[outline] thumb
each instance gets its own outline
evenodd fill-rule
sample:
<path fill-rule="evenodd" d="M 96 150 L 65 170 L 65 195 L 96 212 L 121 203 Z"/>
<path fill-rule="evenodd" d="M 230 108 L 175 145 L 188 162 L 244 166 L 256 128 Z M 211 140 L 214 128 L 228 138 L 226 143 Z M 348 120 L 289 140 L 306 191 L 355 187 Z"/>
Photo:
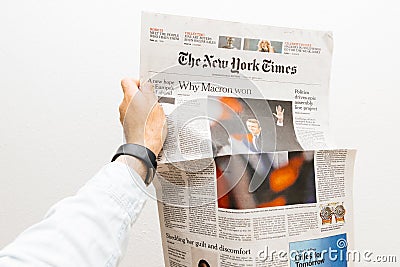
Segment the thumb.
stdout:
<path fill-rule="evenodd" d="M 141 84 L 140 88 L 143 93 L 148 93 L 153 94 L 154 92 L 154 85 L 150 82 L 145 82 Z"/>
<path fill-rule="evenodd" d="M 125 98 L 130 98 L 134 96 L 138 91 L 139 90 L 138 88 L 139 82 L 140 81 L 129 78 L 125 78 L 121 80 L 121 85 L 124 95 Z"/>

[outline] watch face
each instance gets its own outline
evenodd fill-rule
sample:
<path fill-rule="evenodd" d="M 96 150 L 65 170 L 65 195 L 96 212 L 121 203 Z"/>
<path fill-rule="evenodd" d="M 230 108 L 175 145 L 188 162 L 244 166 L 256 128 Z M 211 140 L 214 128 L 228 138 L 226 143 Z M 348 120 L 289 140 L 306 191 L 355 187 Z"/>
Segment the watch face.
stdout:
<path fill-rule="evenodd" d="M 332 218 L 332 215 L 333 213 L 331 209 L 332 208 L 326 207 L 322 209 L 320 213 L 320 217 L 324 220 L 328 220 Z"/>
<path fill-rule="evenodd" d="M 344 217 L 345 213 L 345 209 L 343 205 L 339 205 L 335 208 L 334 212 L 336 217 L 340 217 L 338 218 Z"/>

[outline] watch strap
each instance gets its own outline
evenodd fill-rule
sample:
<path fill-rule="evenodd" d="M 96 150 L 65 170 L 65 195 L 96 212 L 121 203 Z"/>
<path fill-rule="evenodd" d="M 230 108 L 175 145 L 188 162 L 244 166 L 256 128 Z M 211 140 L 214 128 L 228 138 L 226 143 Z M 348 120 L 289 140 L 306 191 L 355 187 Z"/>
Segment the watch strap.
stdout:
<path fill-rule="evenodd" d="M 157 166 L 157 163 L 155 154 L 149 149 L 144 146 L 138 144 L 134 144 L 128 143 L 129 144 L 124 144 L 120 146 L 113 157 L 111 161 L 115 161 L 119 156 L 123 155 L 127 155 L 132 156 L 139 159 L 145 164 L 147 168 L 147 172 L 145 180 L 145 184 L 148 185 L 151 183 L 154 177 Z"/>

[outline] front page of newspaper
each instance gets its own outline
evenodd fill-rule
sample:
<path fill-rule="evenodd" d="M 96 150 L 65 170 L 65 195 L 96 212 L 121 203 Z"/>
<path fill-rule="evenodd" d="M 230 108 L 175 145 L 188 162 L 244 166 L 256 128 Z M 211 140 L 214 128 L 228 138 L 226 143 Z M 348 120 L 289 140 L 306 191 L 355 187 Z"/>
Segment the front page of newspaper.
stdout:
<path fill-rule="evenodd" d="M 143 13 L 141 44 L 141 81 L 151 81 L 167 116 L 168 136 L 159 159 L 158 175 L 154 182 L 157 195 L 165 262 L 166 266 L 347 266 L 347 261 L 343 259 L 352 240 L 352 176 L 355 150 L 328 150 L 329 144 L 328 106 L 330 69 L 333 43 L 331 32 L 326 32 L 273 27 L 161 14 Z"/>

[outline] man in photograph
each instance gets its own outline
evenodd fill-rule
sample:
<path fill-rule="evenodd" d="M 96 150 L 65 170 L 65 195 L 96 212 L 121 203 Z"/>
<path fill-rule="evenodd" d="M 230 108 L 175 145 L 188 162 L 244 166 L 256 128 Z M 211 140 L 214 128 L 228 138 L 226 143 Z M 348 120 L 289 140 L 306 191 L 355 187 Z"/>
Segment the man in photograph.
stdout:
<path fill-rule="evenodd" d="M 246 121 L 246 125 L 249 132 L 244 142 L 247 146 L 251 152 L 261 152 L 259 153 L 267 152 L 263 139 L 262 130 L 260 123 L 257 119 L 251 118 Z M 262 161 L 266 162 L 265 156 L 269 156 L 269 162 L 271 162 L 274 168 L 277 168 L 286 165 L 288 161 L 288 157 L 287 152 L 283 151 L 278 152 L 274 149 L 268 152 L 275 152 L 274 154 L 262 155 L 261 158 Z M 268 165 L 265 169 L 269 169 Z"/>
<path fill-rule="evenodd" d="M 236 40 L 232 37 L 228 37 L 230 36 L 226 37 L 226 44 L 221 48 L 230 49 L 238 49 L 234 46 L 234 42 Z"/>
<path fill-rule="evenodd" d="M 252 152 L 261 152 L 262 150 L 262 129 L 258 120 L 253 118 L 246 120 L 246 125 L 249 132 L 249 133 L 244 141 L 248 146 L 249 150 Z"/>

